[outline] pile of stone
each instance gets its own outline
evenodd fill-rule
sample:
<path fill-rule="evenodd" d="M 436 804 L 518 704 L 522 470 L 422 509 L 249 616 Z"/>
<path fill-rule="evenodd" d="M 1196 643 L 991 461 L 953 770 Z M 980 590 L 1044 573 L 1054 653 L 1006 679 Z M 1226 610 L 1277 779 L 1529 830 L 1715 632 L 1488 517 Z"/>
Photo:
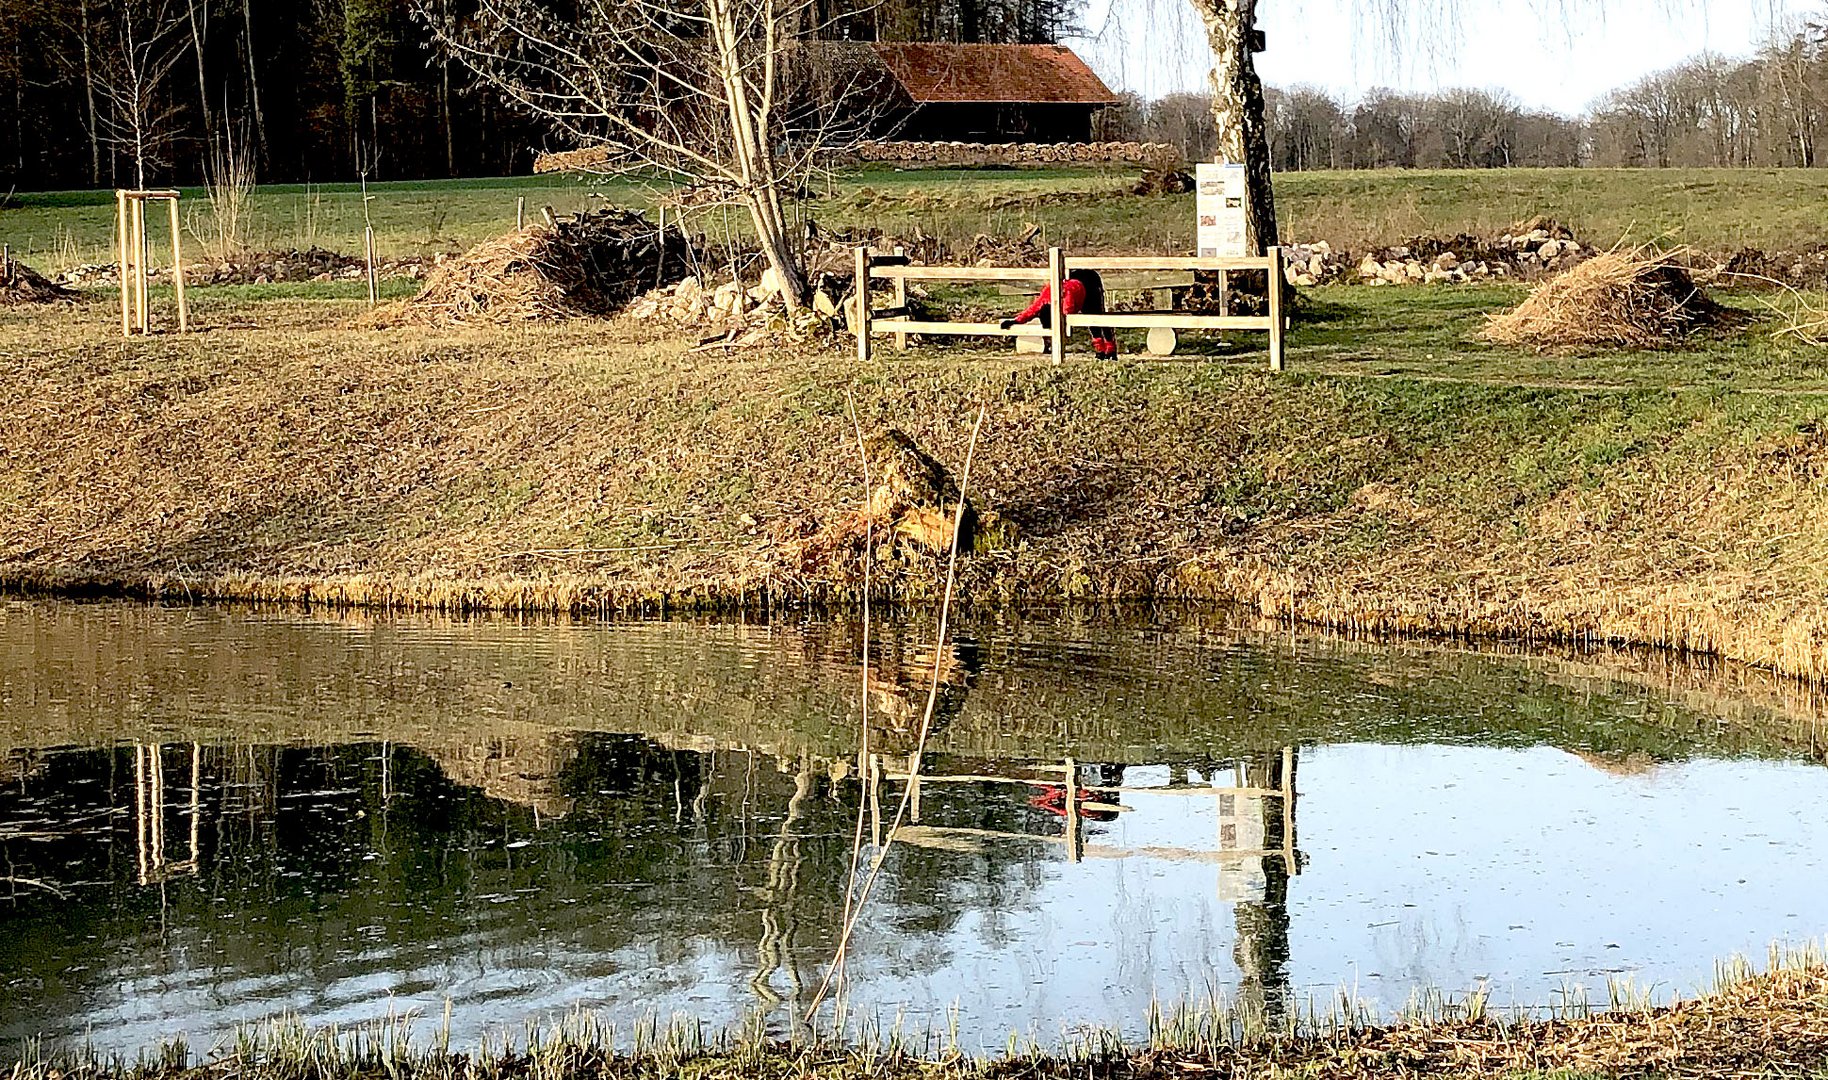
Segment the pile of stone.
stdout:
<path fill-rule="evenodd" d="M 1539 218 L 1520 223 L 1493 239 L 1468 235 L 1417 238 L 1400 245 L 1376 248 L 1356 258 L 1324 241 L 1284 246 L 1288 280 L 1297 287 L 1346 282 L 1378 286 L 1436 284 L 1498 279 L 1537 280 L 1563 271 L 1599 253 L 1596 248 L 1583 244 L 1569 229 L 1553 221 Z"/>
<path fill-rule="evenodd" d="M 848 154 L 856 160 L 927 167 L 948 166 L 988 166 L 1041 167 L 1053 165 L 1137 164 L 1159 169 L 1172 169 L 1185 159 L 1179 147 L 1165 143 L 1121 142 L 1058 143 L 976 143 L 952 141 L 892 141 L 865 141 Z"/>
<path fill-rule="evenodd" d="M 315 247 L 304 250 L 252 253 L 219 259 L 188 260 L 185 267 L 186 282 L 192 285 L 263 285 L 271 283 L 348 280 L 362 280 L 367 270 L 363 259 Z M 69 267 L 55 276 L 58 283 L 72 287 L 117 286 L 119 268 L 112 262 Z M 447 256 L 441 253 L 431 258 L 415 257 L 377 262 L 378 277 L 422 279 L 431 267 L 441 264 Z M 155 266 L 149 269 L 148 280 L 157 281 L 170 277 L 170 267 Z"/>
<path fill-rule="evenodd" d="M 751 286 L 732 279 L 709 287 L 698 276 L 689 276 L 676 283 L 649 291 L 632 302 L 623 312 L 627 317 L 645 322 L 661 321 L 675 328 L 710 334 L 699 342 L 701 347 L 745 347 L 783 338 L 804 339 L 831 331 L 842 322 L 839 279 L 823 276 L 814 290 L 811 308 L 788 309 L 779 277 L 771 268 L 763 270 L 760 280 Z"/>
<path fill-rule="evenodd" d="M 1308 244 L 1288 245 L 1284 247 L 1285 274 L 1290 284 L 1301 286 L 1311 286 L 1338 282 L 1345 275 L 1345 264 L 1329 243 L 1323 240 Z"/>

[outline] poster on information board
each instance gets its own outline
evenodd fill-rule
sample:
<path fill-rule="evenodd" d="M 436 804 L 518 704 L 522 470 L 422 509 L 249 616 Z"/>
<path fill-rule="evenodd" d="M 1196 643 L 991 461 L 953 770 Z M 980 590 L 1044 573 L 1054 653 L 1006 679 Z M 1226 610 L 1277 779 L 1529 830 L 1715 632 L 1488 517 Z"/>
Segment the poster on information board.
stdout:
<path fill-rule="evenodd" d="M 1246 256 L 1247 188 L 1245 166 L 1221 163 L 1198 163 L 1196 169 L 1197 256 L 1203 258 Z"/>

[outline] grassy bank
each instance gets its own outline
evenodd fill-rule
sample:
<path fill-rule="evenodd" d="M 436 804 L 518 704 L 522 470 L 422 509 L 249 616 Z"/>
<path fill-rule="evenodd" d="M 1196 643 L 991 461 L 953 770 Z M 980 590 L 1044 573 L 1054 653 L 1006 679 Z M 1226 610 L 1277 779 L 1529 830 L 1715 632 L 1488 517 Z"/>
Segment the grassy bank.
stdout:
<path fill-rule="evenodd" d="M 1828 971 L 1813 956 L 1787 958 L 1762 975 L 1728 964 L 1716 986 L 1696 997 L 1657 1008 L 1620 1000 L 1604 1011 L 1565 1007 L 1549 1020 L 1496 1016 L 1476 996 L 1382 1026 L 1346 1012 L 1284 1028 L 1234 1010 L 1192 1009 L 1156 1022 L 1145 1045 L 1128 1045 L 1113 1035 L 1090 1035 L 1052 1051 L 1033 1048 L 986 1058 L 887 1036 L 848 1047 L 819 1041 L 776 1042 L 754 1035 L 712 1039 L 690 1026 L 617 1033 L 581 1015 L 547 1029 L 531 1028 L 525 1038 L 472 1050 L 412 1042 L 404 1024 L 384 1023 L 348 1032 L 306 1029 L 294 1022 L 251 1026 L 241 1037 L 198 1059 L 181 1042 L 157 1049 L 132 1065 L 36 1054 L 29 1046 L 11 1075 L 17 1080 L 343 1080 L 384 1076 L 400 1080 L 659 1080 L 1010 1080 L 1014 1078 L 1177 1080 L 1188 1076 L 1272 1080 L 1435 1076 L 1481 1078 L 1609 1078 L 1613 1077 L 1818 1078 L 1828 1075 Z"/>
<path fill-rule="evenodd" d="M 1493 290 L 1319 290 L 1319 317 L 1295 332 L 1290 375 L 1268 377 L 1259 352 L 1237 349 L 1163 361 L 1051 364 L 1002 352 L 924 349 L 860 367 L 841 352 L 704 352 L 629 321 L 439 332 L 362 330 L 350 302 L 249 302 L 205 291 L 196 308 L 205 333 L 122 343 L 106 305 L 0 315 L 0 577 L 11 587 L 452 608 L 646 610 L 853 600 L 862 588 L 855 558 L 810 542 L 862 497 L 848 401 L 866 426 L 896 425 L 956 470 L 978 405 L 989 411 L 972 485 L 975 498 L 1016 525 L 1019 539 L 964 560 L 962 583 L 969 602 L 1173 599 L 1242 601 L 1268 615 L 1360 630 L 1624 641 L 1712 652 L 1797 675 L 1828 676 L 1828 362 L 1755 332 L 1677 353 L 1538 358 L 1475 344 L 1480 312 L 1516 295 Z M 906 600 L 932 599 L 942 576 L 930 558 L 907 552 L 877 568 L 877 591 Z"/>
<path fill-rule="evenodd" d="M 1828 200 L 1828 179 L 1813 170 L 1515 170 L 1328 172 L 1285 174 L 1277 179 L 1279 210 L 1287 240 L 1327 240 L 1355 251 L 1423 234 L 1496 233 L 1515 221 L 1542 213 L 1565 221 L 1591 244 L 1660 239 L 1713 251 L 1796 248 L 1828 242 L 1819 210 Z M 980 232 L 1009 233 L 1038 222 L 1052 239 L 1087 249 L 1191 249 L 1194 222 L 1190 198 L 1128 195 L 1135 173 L 1118 170 L 991 171 L 870 169 L 844 174 L 814 193 L 804 211 L 825 226 L 877 226 L 906 237 L 916 228 L 956 242 Z M 588 183 L 560 176 L 373 184 L 365 215 L 375 223 L 384 259 L 465 248 L 513 227 L 517 198 L 525 198 L 531 216 L 547 205 L 564 214 L 603 200 L 649 206 L 659 189 L 628 180 Z M 18 194 L 0 214 L 0 239 L 41 270 L 111 260 L 112 192 Z M 361 190 L 352 184 L 270 185 L 254 194 L 250 242 L 259 249 L 324 247 L 354 254 L 361 250 L 365 213 Z M 186 191 L 188 222 L 199 235 L 208 235 L 207 205 L 200 190 Z M 726 219 L 721 211 L 700 215 L 693 228 L 718 232 Z"/>

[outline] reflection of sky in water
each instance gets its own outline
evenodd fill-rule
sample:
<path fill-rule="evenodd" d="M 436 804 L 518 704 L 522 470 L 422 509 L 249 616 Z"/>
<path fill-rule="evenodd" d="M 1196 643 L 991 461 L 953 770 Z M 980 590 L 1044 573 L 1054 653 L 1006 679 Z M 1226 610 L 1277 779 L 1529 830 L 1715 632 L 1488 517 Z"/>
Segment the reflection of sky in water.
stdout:
<path fill-rule="evenodd" d="M 451 1000 L 455 1046 L 578 1006 L 601 1009 L 623 1030 L 652 1015 L 734 1026 L 759 1007 L 778 1028 L 804 1007 L 830 956 L 859 785 L 829 777 L 849 757 L 855 655 L 841 628 L 352 624 L 99 605 L 0 609 L 0 745 L 118 745 L 164 733 L 168 848 L 185 846 L 192 738 L 203 744 L 205 875 L 142 887 L 134 879 L 133 750 L 45 753 L 0 784 L 0 850 L 74 887 L 68 903 L 0 902 L 0 1041 L 44 1031 L 131 1053 L 180 1031 L 206 1044 L 237 1020 L 288 1013 L 341 1026 L 414 1010 L 429 1033 Z M 1241 993 L 1239 925 L 1256 926 L 1261 979 L 1326 1006 L 1342 986 L 1389 1014 L 1421 987 L 1462 994 L 1484 981 L 1498 1004 L 1546 1005 L 1577 984 L 1602 1001 L 1609 974 L 1669 996 L 1706 982 L 1717 959 L 1828 933 L 1828 768 L 1760 757 L 1786 751 L 1703 714 L 1668 713 L 1644 688 L 1547 685 L 1502 662 L 1417 650 L 1186 649 L 1183 643 L 1026 626 L 1018 636 L 983 635 L 983 668 L 949 689 L 956 704 L 930 769 L 1004 773 L 1056 752 L 1056 731 L 1128 759 L 1124 788 L 1234 780 L 1227 756 L 1296 742 L 1300 873 L 1286 882 L 1287 908 L 1231 900 L 1275 893 L 1275 873 L 1212 858 L 1225 828 L 1215 796 L 1124 791 L 1115 820 L 1082 822 L 1085 861 L 1067 862 L 1063 818 L 1031 803 L 1036 786 L 927 784 L 921 824 L 945 842 L 897 848 L 853 949 L 852 1014 L 943 1033 L 953 1007 L 968 1047 L 999 1048 L 1012 1031 L 1047 1041 L 1087 1024 L 1140 1033 L 1152 1004 Z M 8 838 L 112 805 L 115 823 L 57 847 Z M 789 845 L 780 838 L 801 752 L 815 760 Z M 391 738 L 393 800 L 381 797 L 381 737 Z M 229 805 L 270 781 L 273 800 L 254 811 Z M 1287 962 L 1279 965 L 1274 924 L 1285 915 Z"/>
<path fill-rule="evenodd" d="M 1301 751 L 1297 823 L 1306 868 L 1289 885 L 1290 982 L 1297 996 L 1326 1002 L 1343 985 L 1389 1012 L 1420 987 L 1459 992 L 1488 981 L 1497 1003 L 1549 1004 L 1565 986 L 1586 985 L 1602 1001 L 1609 973 L 1667 993 L 1690 991 L 1710 976 L 1714 960 L 1740 951 L 1757 955 L 1773 940 L 1801 942 L 1828 929 L 1821 851 L 1828 850 L 1828 771 L 1807 765 L 1697 761 L 1615 776 L 1556 749 L 1341 745 Z M 716 1024 L 736 1023 L 754 1005 L 755 949 L 712 934 L 668 934 L 668 912 L 647 913 L 641 943 L 605 943 L 592 891 L 626 889 L 627 883 L 603 882 L 549 906 L 512 893 L 485 892 L 467 898 L 460 928 L 422 939 L 391 943 L 378 926 L 345 926 L 327 896 L 325 931 L 289 938 L 296 953 L 257 970 L 224 959 L 211 944 L 261 912 L 214 905 L 207 916 L 100 951 L 83 950 L 90 990 L 82 1015 L 7 1017 L 4 1036 L 16 1039 L 33 1022 L 71 1033 L 92 1027 L 99 1046 L 137 1048 L 182 1029 L 201 1042 L 232 1018 L 295 1012 L 315 1023 L 349 1023 L 410 1009 L 435 1020 L 451 997 L 458 1044 L 578 1005 L 607 1008 L 623 1027 L 646 1015 L 689 1014 Z M 1013 1030 L 1046 1040 L 1085 1023 L 1137 1030 L 1152 1003 L 1237 991 L 1234 906 L 1222 900 L 1215 863 L 1145 854 L 1113 859 L 1111 849 L 1213 851 L 1218 825 L 1215 798 L 1125 792 L 1117 821 L 1086 823 L 1086 845 L 1107 855 L 1069 865 L 1062 845 L 1015 839 L 981 839 L 1015 857 L 1000 903 L 982 902 L 992 892 L 948 889 L 930 903 L 979 902 L 939 929 L 900 929 L 905 886 L 890 872 L 853 961 L 853 1009 L 889 1025 L 944 1030 L 955 1004 L 966 1043 L 994 1048 Z M 925 794 L 929 818 L 983 800 L 1025 803 L 1029 790 L 992 785 Z M 987 873 L 980 853 L 924 852 L 964 879 Z M 800 978 L 815 983 L 829 943 L 822 933 L 799 949 Z M 789 1004 L 806 1000 L 784 968 L 770 983 Z M 1035 832 L 1059 836 L 1060 819 L 1039 814 L 1026 819 Z M 1133 768 L 1126 785 L 1161 783 L 1163 770 Z M 8 994 L 9 1008 L 31 1013 L 31 1001 Z"/>

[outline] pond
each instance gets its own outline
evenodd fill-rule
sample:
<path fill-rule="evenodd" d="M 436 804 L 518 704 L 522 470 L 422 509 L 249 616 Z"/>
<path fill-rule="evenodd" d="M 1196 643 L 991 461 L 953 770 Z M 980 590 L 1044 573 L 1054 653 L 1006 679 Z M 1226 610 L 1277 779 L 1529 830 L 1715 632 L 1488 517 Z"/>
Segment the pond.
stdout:
<path fill-rule="evenodd" d="M 1486 991 L 1494 1004 L 1549 1007 L 1625 982 L 1662 999 L 1706 985 L 1718 959 L 1828 932 L 1828 782 L 1812 701 L 1783 683 L 1646 654 L 1515 655 L 1298 637 L 1189 616 L 1124 622 L 1004 617 L 967 623 L 937 657 L 929 618 L 876 626 L 862 666 L 862 626 L 844 622 L 592 622 L 439 619 L 15 601 L 0 606 L 0 1060 L 30 1036 L 132 1054 L 181 1032 L 200 1050 L 242 1021 L 289 1014 L 319 1025 L 414 1013 L 461 1047 L 584 1007 L 625 1029 L 652 1017 L 791 1032 L 813 1002 L 839 938 L 855 836 L 882 870 L 852 940 L 846 989 L 852 1022 L 956 1034 L 967 1047 L 1000 1048 L 1012 1033 L 1048 1044 L 1093 1027 L 1143 1034 L 1152 1006 L 1220 998 L 1271 1014 L 1352 994 L 1388 1017 L 1420 994 Z M 928 751 L 913 759 L 933 670 L 940 671 Z"/>

